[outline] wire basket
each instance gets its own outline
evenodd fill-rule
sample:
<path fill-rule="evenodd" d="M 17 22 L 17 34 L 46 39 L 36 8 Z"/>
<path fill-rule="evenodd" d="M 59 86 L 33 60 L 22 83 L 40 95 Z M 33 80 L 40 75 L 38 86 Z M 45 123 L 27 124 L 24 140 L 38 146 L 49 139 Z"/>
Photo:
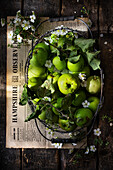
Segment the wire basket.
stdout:
<path fill-rule="evenodd" d="M 90 124 L 88 127 L 86 126 L 78 128 L 72 131 L 67 131 L 63 130 L 58 126 L 51 125 L 45 121 L 38 118 L 38 116 L 35 120 L 35 123 L 38 130 L 41 135 L 46 139 L 52 142 L 53 143 L 76 143 L 82 140 L 89 135 L 93 128 L 98 112 L 102 106 L 103 102 L 103 85 L 104 85 L 103 81 L 104 77 L 103 71 L 104 70 L 100 69 L 99 75 L 101 79 L 101 83 L 100 100 L 97 109 L 93 116 L 92 120 L 90 120 Z M 28 83 L 28 71 L 30 63 L 30 61 L 32 57 L 33 51 L 35 47 L 38 43 L 45 41 L 44 38 L 51 35 L 51 33 L 52 33 L 58 30 L 62 30 L 62 29 L 66 31 L 70 31 L 75 34 L 76 32 L 78 36 L 81 37 L 87 38 L 85 34 L 84 33 L 77 30 L 74 30 L 70 28 L 66 27 L 60 27 L 62 28 L 57 28 L 50 30 L 46 32 L 38 38 L 38 39 L 35 44 L 35 45 L 33 45 L 34 41 L 34 38 L 32 41 L 32 47 L 27 58 L 25 68 L 25 82 Z M 53 131 L 54 132 L 60 133 L 61 137 L 59 138 L 49 138 L 44 135 L 41 131 L 39 127 L 38 122 L 40 122 L 47 128 Z M 37 26 L 36 30 L 38 29 L 40 25 L 47 21 L 54 22 L 63 21 L 74 20 L 75 18 L 76 17 L 72 16 L 70 17 L 65 17 L 55 18 L 51 18 L 42 22 Z M 89 27 L 82 19 L 78 18 L 76 18 L 76 19 L 80 21 L 87 27 L 89 34 L 91 38 L 92 40 L 93 38 L 93 36 L 91 31 Z M 30 99 L 28 102 L 30 107 L 33 113 L 36 108 L 36 107 Z M 64 139 L 64 134 L 68 134 L 71 132 L 73 135 L 74 136 L 66 138 L 68 137 L 65 137 Z M 63 113 L 58 110 L 60 109 L 55 108 L 61 115 L 65 115 Z M 51 103 L 47 103 L 50 107 L 54 107 Z M 87 131 L 83 129 L 87 128 Z M 96 51 L 96 49 L 93 50 Z M 77 135 L 74 135 L 75 134 Z"/>

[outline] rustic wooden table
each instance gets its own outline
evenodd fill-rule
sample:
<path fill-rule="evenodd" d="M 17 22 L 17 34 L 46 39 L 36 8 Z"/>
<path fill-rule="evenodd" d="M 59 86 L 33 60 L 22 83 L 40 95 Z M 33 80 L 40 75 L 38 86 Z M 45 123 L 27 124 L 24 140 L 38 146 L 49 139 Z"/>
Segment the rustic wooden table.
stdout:
<path fill-rule="evenodd" d="M 35 170 L 49 170 L 62 169 L 93 170 L 113 170 L 113 128 L 110 123 L 106 118 L 104 122 L 102 119 L 102 115 L 107 115 L 113 118 L 113 103 L 112 105 L 113 99 L 113 53 L 112 55 L 113 49 L 113 1 L 111 0 L 104 1 L 104 0 L 69 0 L 21 0 L 0 0 L 0 17 L 15 16 L 17 11 L 17 10 L 21 9 L 23 15 L 29 15 L 33 9 L 39 16 L 47 16 L 51 17 L 60 16 L 67 16 L 75 14 L 75 10 L 77 16 L 81 16 L 81 8 L 85 5 L 90 12 L 89 17 L 93 23 L 91 28 L 93 32 L 94 38 L 99 39 L 99 49 L 101 50 L 101 54 L 102 66 L 104 71 L 105 77 L 104 96 L 105 98 L 104 105 L 99 114 L 95 127 L 99 126 L 102 132 L 101 137 L 105 142 L 109 142 L 108 146 L 102 145 L 103 146 L 98 145 L 97 151 L 92 155 L 84 157 L 76 164 L 68 163 L 72 156 L 68 154 L 69 150 L 41 149 L 8 149 L 5 147 L 6 141 L 6 79 L 6 45 L 7 41 L 6 36 L 6 27 L 0 27 L 0 169 L 6 170 L 12 169 L 17 170 L 19 169 L 24 170 L 28 169 L 29 170 L 37 169 Z M 93 139 L 90 134 L 88 138 L 88 143 L 90 143 Z"/>

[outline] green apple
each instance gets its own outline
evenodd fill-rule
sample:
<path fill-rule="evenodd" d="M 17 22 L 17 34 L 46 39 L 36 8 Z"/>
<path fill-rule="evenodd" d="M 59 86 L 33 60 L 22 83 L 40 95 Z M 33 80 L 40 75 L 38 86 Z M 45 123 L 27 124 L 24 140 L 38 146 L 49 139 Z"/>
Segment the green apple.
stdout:
<path fill-rule="evenodd" d="M 29 79 L 33 77 L 42 77 L 40 76 L 44 75 L 45 71 L 45 67 L 37 66 L 39 67 L 33 66 L 30 65 L 28 71 L 28 77 Z"/>
<path fill-rule="evenodd" d="M 67 66 L 70 71 L 75 72 L 79 72 L 83 69 L 84 65 L 84 60 L 82 56 L 81 56 L 79 60 L 77 62 L 73 63 L 69 61 L 67 61 Z"/>
<path fill-rule="evenodd" d="M 70 132 L 74 130 L 76 127 L 76 125 L 75 124 L 71 124 L 69 120 L 67 119 L 63 119 L 59 118 L 59 124 L 60 128 L 61 128 L 66 131 L 70 131 Z"/>
<path fill-rule="evenodd" d="M 62 106 L 62 102 L 64 98 L 63 97 L 59 97 L 57 100 L 58 107 L 61 108 Z"/>
<path fill-rule="evenodd" d="M 94 94 L 98 93 L 100 91 L 101 87 L 101 80 L 99 76 L 93 75 L 95 76 L 90 76 L 87 80 L 87 84 L 86 89 L 89 93 Z"/>
<path fill-rule="evenodd" d="M 57 103 L 53 104 L 54 107 L 52 107 L 52 111 L 57 115 L 61 115 L 60 114 L 56 109 L 56 107 L 59 111 L 59 108 Z"/>
<path fill-rule="evenodd" d="M 39 119 L 44 120 L 46 119 L 46 111 L 44 109 L 38 117 Z"/>
<path fill-rule="evenodd" d="M 57 56 L 53 58 L 53 62 L 52 60 L 54 66 L 59 70 L 60 70 L 60 71 L 65 69 L 66 68 L 66 64 L 65 60 L 60 60 L 60 58 L 61 57 Z"/>
<path fill-rule="evenodd" d="M 78 109 L 75 113 L 74 117 L 76 120 L 76 125 L 80 127 L 84 127 L 82 126 L 87 125 L 88 126 L 90 122 L 90 121 L 93 117 L 93 114 L 91 110 L 87 108 L 82 108 Z"/>
<path fill-rule="evenodd" d="M 62 106 L 62 100 L 63 100 L 63 97 L 60 97 L 57 99 L 57 103 L 55 103 L 53 104 L 54 107 L 52 107 L 52 109 L 53 111 L 56 115 L 60 115 L 60 113 L 56 110 L 56 107 L 59 110 L 61 109 Z M 55 107 L 55 108 L 54 108 Z"/>
<path fill-rule="evenodd" d="M 88 102 L 91 104 L 87 107 L 90 109 L 95 112 L 96 112 L 99 102 L 99 98 L 94 96 L 92 96 L 88 98 Z"/>
<path fill-rule="evenodd" d="M 58 86 L 61 93 L 66 94 L 72 93 L 79 88 L 79 85 L 80 83 L 77 77 L 72 75 L 73 74 L 64 74 L 60 76 L 58 80 Z"/>
<path fill-rule="evenodd" d="M 35 46 L 35 49 L 40 48 L 41 48 L 48 51 L 49 53 L 49 45 L 47 45 L 43 42 L 39 43 Z"/>
<path fill-rule="evenodd" d="M 43 66 L 45 63 L 48 57 L 48 52 L 42 48 L 37 48 L 39 49 L 34 49 L 33 52 L 32 56 L 34 56 L 32 57 L 36 59 L 36 63 L 41 66 Z"/>
<path fill-rule="evenodd" d="M 31 90 L 36 91 L 38 87 L 42 84 L 42 80 L 41 79 L 36 77 L 33 77 L 29 79 L 28 82 L 28 86 Z"/>
<path fill-rule="evenodd" d="M 79 90 L 75 93 L 75 97 L 73 101 L 72 102 L 73 105 L 76 106 L 76 107 L 81 105 L 84 100 L 85 102 L 86 96 L 86 95 L 84 91 L 83 90 Z"/>

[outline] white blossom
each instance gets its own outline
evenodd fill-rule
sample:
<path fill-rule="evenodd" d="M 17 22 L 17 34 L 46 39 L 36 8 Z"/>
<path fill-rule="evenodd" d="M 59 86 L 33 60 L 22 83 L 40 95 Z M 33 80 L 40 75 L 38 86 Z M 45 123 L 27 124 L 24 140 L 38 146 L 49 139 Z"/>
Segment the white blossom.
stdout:
<path fill-rule="evenodd" d="M 18 33 L 17 38 L 17 42 L 21 43 L 22 42 L 22 38 Z"/>
<path fill-rule="evenodd" d="M 100 37 L 102 38 L 104 36 L 101 32 Z"/>
<path fill-rule="evenodd" d="M 95 129 L 94 130 L 94 135 L 99 136 L 100 136 L 101 132 L 99 128 Z"/>
<path fill-rule="evenodd" d="M 51 68 L 52 64 L 51 60 L 46 60 L 45 67 Z"/>
<path fill-rule="evenodd" d="M 8 35 L 9 36 L 7 37 L 12 39 L 13 35 L 13 31 L 10 31 Z"/>
<path fill-rule="evenodd" d="M 18 10 L 16 14 L 17 15 L 21 13 L 21 10 Z"/>
<path fill-rule="evenodd" d="M 109 43 L 106 41 L 103 43 L 106 45 Z"/>
<path fill-rule="evenodd" d="M 69 32 L 67 30 L 63 29 L 60 30 L 60 29 L 57 30 L 52 33 L 58 36 L 61 35 L 65 35 Z"/>
<path fill-rule="evenodd" d="M 25 20 L 24 19 L 22 26 L 24 30 L 28 30 L 31 26 L 30 27 L 30 22 Z"/>
<path fill-rule="evenodd" d="M 86 108 L 91 104 L 86 100 L 83 102 L 82 103 L 83 107 Z"/>
<path fill-rule="evenodd" d="M 14 40 L 12 38 L 10 42 L 12 45 L 14 42 Z"/>
<path fill-rule="evenodd" d="M 21 18 L 16 17 L 14 20 L 15 26 L 19 25 L 21 21 Z"/>
<path fill-rule="evenodd" d="M 52 147 L 53 145 L 54 147 L 59 149 L 62 148 L 63 144 L 61 143 L 51 143 Z"/>
<path fill-rule="evenodd" d="M 79 78 L 80 79 L 84 81 L 86 79 L 86 75 L 81 73 L 80 72 L 78 76 Z"/>
<path fill-rule="evenodd" d="M 81 84 L 82 87 L 86 87 L 87 85 L 87 81 L 82 81 Z"/>
<path fill-rule="evenodd" d="M 76 143 L 72 143 L 73 147 L 74 146 L 78 145 Z"/>
<path fill-rule="evenodd" d="M 90 151 L 95 152 L 96 150 L 96 149 L 95 145 L 91 145 L 93 146 L 90 146 Z"/>
<path fill-rule="evenodd" d="M 113 123 L 110 123 L 110 126 L 113 126 Z"/>
<path fill-rule="evenodd" d="M 85 152 L 85 154 L 88 154 L 89 152 L 89 148 L 88 146 Z"/>
<path fill-rule="evenodd" d="M 35 31 L 35 27 L 32 25 L 31 26 L 31 30 L 34 31 Z"/>
<path fill-rule="evenodd" d="M 35 21 L 36 17 L 34 13 L 32 14 L 34 15 L 30 15 L 30 20 L 33 24 Z"/>
<path fill-rule="evenodd" d="M 72 154 L 74 150 L 74 148 L 73 148 L 69 149 L 69 150 L 68 154 Z"/>
<path fill-rule="evenodd" d="M 1 26 L 3 27 L 5 24 L 5 18 L 1 18 Z"/>
<path fill-rule="evenodd" d="M 50 103 L 51 99 L 52 98 L 45 96 L 46 97 L 42 98 L 42 100 L 47 101 L 49 101 Z"/>

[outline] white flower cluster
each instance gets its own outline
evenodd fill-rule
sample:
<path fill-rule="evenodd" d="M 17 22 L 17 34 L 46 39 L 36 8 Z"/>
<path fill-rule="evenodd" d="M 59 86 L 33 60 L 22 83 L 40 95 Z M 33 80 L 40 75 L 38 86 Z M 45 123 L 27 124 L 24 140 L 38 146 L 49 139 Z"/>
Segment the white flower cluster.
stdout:
<path fill-rule="evenodd" d="M 13 44 L 15 40 L 16 41 L 19 43 L 22 43 L 23 39 L 21 35 L 21 33 L 18 33 L 18 35 L 15 31 L 17 28 L 17 26 L 22 28 L 24 31 L 28 31 L 28 29 L 31 29 L 34 33 L 35 29 L 35 28 L 33 24 L 35 22 L 36 18 L 34 11 L 32 11 L 32 15 L 30 15 L 26 20 L 25 17 L 22 17 L 20 9 L 18 12 L 17 10 L 16 16 L 14 20 L 10 20 L 9 27 L 11 28 L 15 28 L 15 29 L 14 31 L 10 31 L 8 35 L 8 39 L 9 37 L 10 39 L 11 44 Z M 4 24 L 3 21 L 5 20 L 1 20 L 1 24 L 3 25 Z"/>
<path fill-rule="evenodd" d="M 62 148 L 63 144 L 64 143 L 51 143 L 52 147 L 53 145 L 54 147 L 59 149 Z"/>
<path fill-rule="evenodd" d="M 55 91 L 55 89 L 52 83 L 52 78 L 49 79 L 44 81 L 44 82 L 41 86 L 41 87 L 45 87 L 47 89 L 51 91 L 51 93 L 54 93 Z"/>
<path fill-rule="evenodd" d="M 51 102 L 51 98 L 46 96 L 43 98 L 42 99 L 42 100 Z"/>
<path fill-rule="evenodd" d="M 90 148 L 88 146 L 85 152 L 86 155 L 87 153 L 88 155 L 89 151 L 95 152 L 97 150 L 95 146 L 96 145 L 91 145 Z"/>
<path fill-rule="evenodd" d="M 88 146 L 85 152 L 86 155 L 87 153 L 88 155 L 89 151 L 95 152 L 97 150 L 95 146 L 96 145 L 91 145 L 89 148 Z M 94 129 L 94 135 L 99 136 L 100 136 L 101 133 L 100 128 L 96 128 L 98 129 Z"/>

